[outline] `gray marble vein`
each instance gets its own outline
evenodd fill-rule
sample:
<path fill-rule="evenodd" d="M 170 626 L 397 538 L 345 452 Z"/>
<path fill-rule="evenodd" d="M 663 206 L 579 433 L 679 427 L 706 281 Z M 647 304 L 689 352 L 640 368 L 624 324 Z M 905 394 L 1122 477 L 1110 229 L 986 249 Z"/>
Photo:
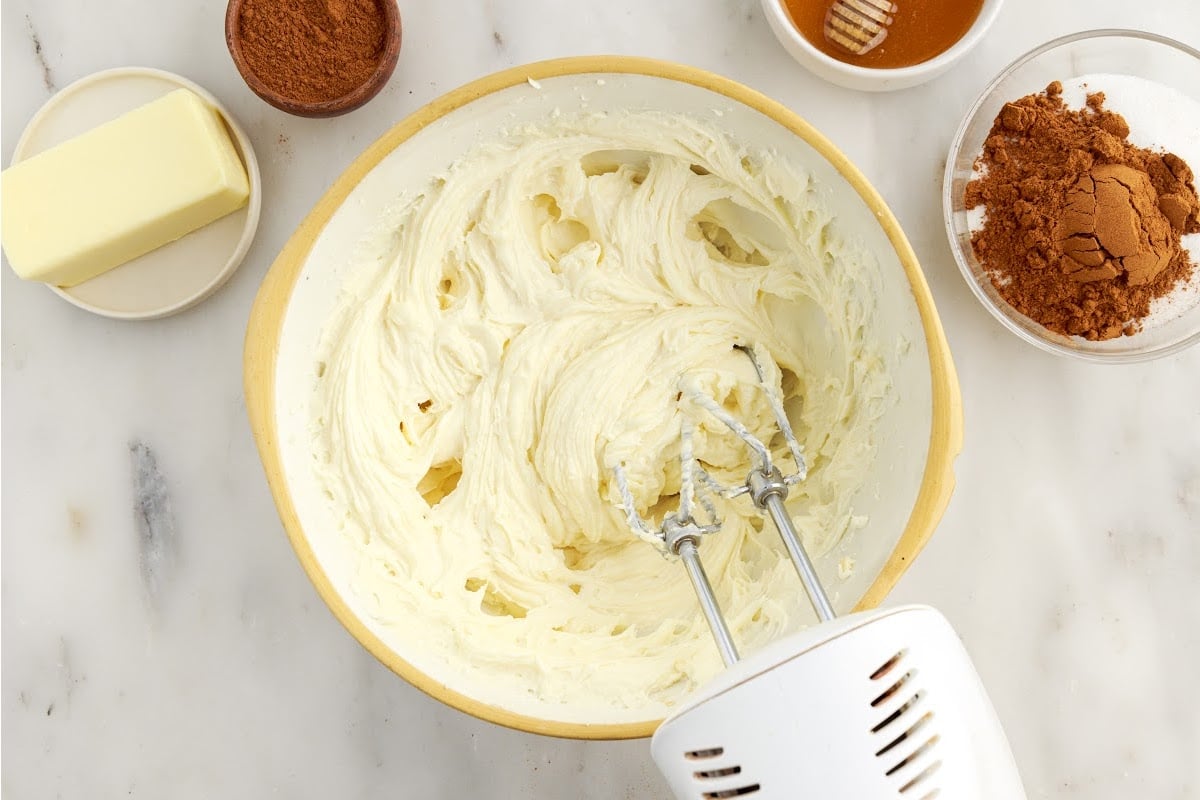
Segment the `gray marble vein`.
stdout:
<path fill-rule="evenodd" d="M 35 58 L 40 68 L 45 89 L 53 94 L 57 89 L 55 80 L 44 50 L 42 41 L 35 27 L 31 15 L 25 14 L 25 20 L 28 33 Z"/>
<path fill-rule="evenodd" d="M 144 442 L 134 441 L 129 444 L 134 498 L 133 514 L 137 532 L 140 573 L 148 602 L 156 607 L 172 576 L 177 554 L 176 522 L 166 481 L 161 472 L 154 452 Z"/>

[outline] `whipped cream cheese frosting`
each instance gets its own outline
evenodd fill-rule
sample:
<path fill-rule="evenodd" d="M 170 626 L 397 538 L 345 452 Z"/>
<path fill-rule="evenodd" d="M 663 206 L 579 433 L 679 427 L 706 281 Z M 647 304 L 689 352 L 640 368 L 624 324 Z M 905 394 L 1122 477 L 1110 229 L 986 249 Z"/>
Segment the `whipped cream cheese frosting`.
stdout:
<path fill-rule="evenodd" d="M 750 452 L 727 428 L 690 402 L 682 387 L 698 387 L 769 442 L 785 472 L 793 467 L 750 363 L 733 344 L 755 345 L 803 443 L 810 473 L 787 502 L 807 547 L 819 555 L 862 524 L 853 503 L 874 456 L 873 427 L 890 399 L 891 386 L 873 327 L 877 263 L 838 228 L 808 173 L 774 154 L 749 150 L 701 120 L 652 113 L 561 117 L 511 132 L 459 161 L 386 214 L 376 244 L 355 255 L 336 310 L 323 331 L 313 412 L 315 468 L 355 563 L 354 600 L 415 664 L 436 664 L 450 683 L 509 710 L 544 712 L 548 704 L 606 720 L 662 713 L 722 667 L 682 565 L 636 535 L 627 525 L 613 469 L 622 464 L 640 513 L 653 524 L 679 504 L 681 425 L 692 420 L 695 455 L 720 482 L 740 484 L 751 465 Z M 741 651 L 749 652 L 812 617 L 778 535 L 743 498 L 715 501 L 725 525 L 699 548 Z"/>

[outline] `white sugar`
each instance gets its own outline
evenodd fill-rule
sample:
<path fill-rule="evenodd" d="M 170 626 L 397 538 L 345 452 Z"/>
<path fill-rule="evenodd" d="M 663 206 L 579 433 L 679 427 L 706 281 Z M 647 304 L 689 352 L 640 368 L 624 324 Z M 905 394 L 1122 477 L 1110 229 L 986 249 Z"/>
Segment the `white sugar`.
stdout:
<path fill-rule="evenodd" d="M 1130 127 L 1129 141 L 1140 147 L 1172 152 L 1194 167 L 1200 164 L 1200 103 L 1172 87 L 1134 76 L 1114 74 L 1090 74 L 1063 82 L 1063 101 L 1073 109 L 1084 108 L 1088 93 L 1103 92 L 1105 96 L 1104 108 L 1122 115 Z"/>

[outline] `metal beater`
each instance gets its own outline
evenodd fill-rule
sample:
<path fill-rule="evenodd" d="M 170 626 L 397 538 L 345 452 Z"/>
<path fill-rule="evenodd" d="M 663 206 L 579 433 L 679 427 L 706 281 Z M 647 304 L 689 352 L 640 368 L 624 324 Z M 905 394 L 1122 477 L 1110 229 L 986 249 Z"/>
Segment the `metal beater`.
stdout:
<path fill-rule="evenodd" d="M 751 468 L 744 483 L 733 487 L 722 487 L 697 463 L 692 450 L 692 423 L 685 418 L 681 456 L 681 485 L 679 510 L 666 515 L 660 529 L 652 532 L 638 513 L 622 466 L 615 467 L 617 482 L 629 525 L 642 536 L 660 539 L 668 551 L 681 557 L 726 666 L 736 663 L 739 655 L 697 551 L 702 537 L 720 530 L 721 522 L 711 501 L 701 496 L 700 503 L 708 513 L 709 521 L 702 525 L 693 516 L 700 486 L 728 499 L 747 494 L 758 509 L 766 511 L 779 533 L 821 622 L 832 620 L 835 616 L 831 603 L 785 506 L 790 487 L 806 479 L 807 469 L 802 448 L 794 433 L 778 393 L 765 382 L 762 366 L 751 347 L 735 345 L 750 361 L 796 467 L 785 476 L 775 463 L 769 447 L 717 402 L 689 384 L 681 387 L 683 397 L 716 418 L 742 440 L 752 452 L 757 464 Z"/>
<path fill-rule="evenodd" d="M 693 450 L 694 424 L 685 417 L 682 433 L 680 504 L 654 531 L 638 513 L 623 466 L 614 471 L 629 526 L 641 537 L 661 544 L 682 559 L 727 670 L 698 690 L 659 727 L 652 740 L 653 757 L 679 799 L 708 800 L 753 795 L 758 798 L 831 797 L 913 800 L 953 797 L 971 800 L 1024 800 L 1024 792 L 1004 733 L 967 652 L 945 618 L 932 608 L 916 605 L 837 617 L 784 504 L 790 487 L 804 480 L 808 469 L 777 389 L 765 380 L 761 362 L 751 347 L 735 346 L 750 359 L 796 469 L 784 475 L 767 445 L 696 385 L 681 384 L 682 397 L 718 420 L 747 444 L 754 462 L 743 484 L 724 488 L 698 463 Z M 775 525 L 821 623 L 791 635 L 742 660 L 699 557 L 701 539 L 719 532 L 722 524 L 710 495 L 732 498 L 745 494 Z"/>

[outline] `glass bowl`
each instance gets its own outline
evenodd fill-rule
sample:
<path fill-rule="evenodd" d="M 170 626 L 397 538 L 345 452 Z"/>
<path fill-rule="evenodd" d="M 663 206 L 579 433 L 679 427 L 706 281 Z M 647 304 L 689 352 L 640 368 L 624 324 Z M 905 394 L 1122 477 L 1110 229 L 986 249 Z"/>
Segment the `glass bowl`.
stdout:
<path fill-rule="evenodd" d="M 1012 308 L 997 291 L 971 246 L 971 221 L 963 201 L 965 186 L 975 176 L 974 163 L 1003 104 L 1043 90 L 1054 80 L 1066 82 L 1085 75 L 1112 74 L 1144 78 L 1174 89 L 1200 105 L 1200 52 L 1168 38 L 1143 32 L 1124 30 L 1095 30 L 1058 38 L 1017 59 L 989 85 L 968 112 L 950 147 L 943 187 L 943 207 L 950 245 L 962 274 L 979 300 L 1005 327 L 1029 343 L 1050 352 L 1091 361 L 1118 363 L 1148 360 L 1176 352 L 1200 340 L 1200 269 L 1195 270 L 1189 282 L 1155 303 L 1140 332 L 1101 342 L 1055 333 Z M 1179 125 L 1168 141 L 1154 142 L 1155 147 L 1178 153 L 1200 174 L 1200 159 L 1186 154 L 1200 152 L 1200 131 Z M 1183 238 L 1194 263 L 1200 262 L 1200 234 Z M 1110 109 L 1121 114 L 1123 109 L 1114 102 Z M 1098 82 L 1089 89 L 1105 91 Z M 1131 127 L 1138 127 L 1131 113 Z"/>

